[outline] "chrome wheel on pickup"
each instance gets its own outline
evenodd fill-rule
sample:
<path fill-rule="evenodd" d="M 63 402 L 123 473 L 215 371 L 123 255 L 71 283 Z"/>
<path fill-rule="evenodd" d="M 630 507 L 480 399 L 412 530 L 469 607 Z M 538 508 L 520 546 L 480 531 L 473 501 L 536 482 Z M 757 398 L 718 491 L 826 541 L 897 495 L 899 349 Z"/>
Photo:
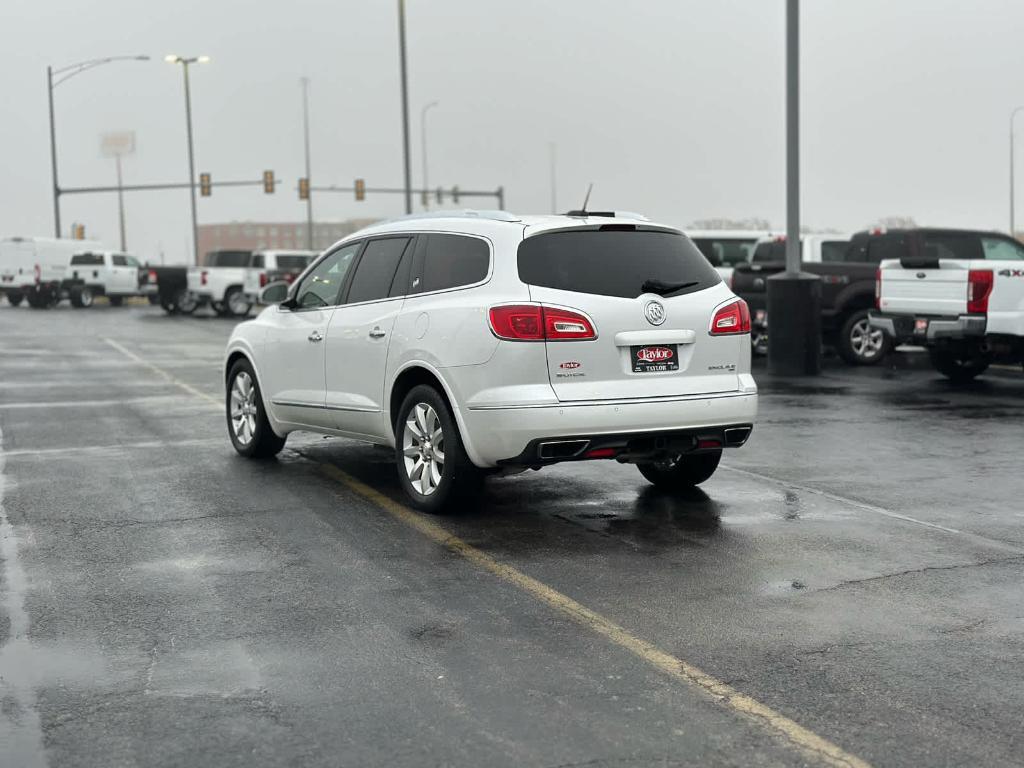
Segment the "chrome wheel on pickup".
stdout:
<path fill-rule="evenodd" d="M 891 345 L 890 339 L 881 329 L 872 327 L 869 323 L 868 310 L 858 310 L 849 316 L 843 324 L 837 342 L 838 352 L 846 362 L 856 365 L 873 365 L 882 360 L 888 352 Z"/>

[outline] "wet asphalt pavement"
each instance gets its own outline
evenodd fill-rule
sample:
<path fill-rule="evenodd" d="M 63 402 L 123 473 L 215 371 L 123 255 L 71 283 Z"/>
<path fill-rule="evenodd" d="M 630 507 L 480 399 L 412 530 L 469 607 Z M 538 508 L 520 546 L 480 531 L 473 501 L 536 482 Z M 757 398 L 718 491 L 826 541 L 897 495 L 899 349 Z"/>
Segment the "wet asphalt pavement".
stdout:
<path fill-rule="evenodd" d="M 171 318 L 151 307 L 33 310 L 1 305 L 0 318 L 0 766 L 621 766 L 825 764 L 752 717 L 657 668 L 626 648 L 440 544 L 323 470 L 331 464 L 389 498 L 400 498 L 388 453 L 345 440 L 293 435 L 278 461 L 259 463 L 237 458 L 227 440 L 221 407 L 221 353 L 232 323 L 210 317 Z M 821 378 L 781 381 L 760 373 L 761 415 L 748 447 L 728 453 L 716 477 L 684 499 L 658 494 L 632 468 L 606 461 L 569 465 L 491 481 L 480 508 L 434 522 L 495 561 L 535 580 L 874 766 L 1024 764 L 1024 475 L 1020 468 L 1024 374 L 998 371 L 961 390 L 901 357 L 895 367 L 854 370 L 832 363 Z"/>

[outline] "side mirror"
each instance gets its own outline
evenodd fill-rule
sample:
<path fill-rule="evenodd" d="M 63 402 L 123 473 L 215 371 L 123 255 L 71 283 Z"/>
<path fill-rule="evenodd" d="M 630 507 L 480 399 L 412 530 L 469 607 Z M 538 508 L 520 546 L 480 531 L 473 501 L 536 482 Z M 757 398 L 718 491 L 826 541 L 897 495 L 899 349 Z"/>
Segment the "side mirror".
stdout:
<path fill-rule="evenodd" d="M 265 305 L 282 303 L 288 298 L 289 284 L 284 281 L 277 281 L 269 284 L 262 289 L 259 295 L 259 302 Z"/>

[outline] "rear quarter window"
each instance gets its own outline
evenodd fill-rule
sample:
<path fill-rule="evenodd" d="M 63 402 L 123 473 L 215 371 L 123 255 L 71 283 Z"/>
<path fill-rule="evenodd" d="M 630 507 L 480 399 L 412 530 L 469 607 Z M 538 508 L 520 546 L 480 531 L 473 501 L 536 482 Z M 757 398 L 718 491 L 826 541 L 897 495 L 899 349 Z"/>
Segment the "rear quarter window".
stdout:
<path fill-rule="evenodd" d="M 518 248 L 518 267 L 520 279 L 526 284 L 575 292 L 627 298 L 634 298 L 645 292 L 642 287 L 646 281 L 653 280 L 675 285 L 693 283 L 670 294 L 681 295 L 705 289 L 721 282 L 721 277 L 691 240 L 679 233 L 659 230 L 626 230 L 579 229 L 542 233 L 525 239 Z"/>
<path fill-rule="evenodd" d="M 786 241 L 773 240 L 773 241 L 758 243 L 751 258 L 751 262 L 756 264 L 776 262 L 781 262 L 786 260 Z"/>
<path fill-rule="evenodd" d="M 479 238 L 461 235 L 439 234 L 420 235 L 421 242 L 425 241 L 417 255 L 420 261 L 417 273 L 420 279 L 419 285 L 414 282 L 416 292 L 427 292 L 450 289 L 477 283 L 485 279 L 489 271 L 490 257 L 490 249 L 487 242 Z"/>

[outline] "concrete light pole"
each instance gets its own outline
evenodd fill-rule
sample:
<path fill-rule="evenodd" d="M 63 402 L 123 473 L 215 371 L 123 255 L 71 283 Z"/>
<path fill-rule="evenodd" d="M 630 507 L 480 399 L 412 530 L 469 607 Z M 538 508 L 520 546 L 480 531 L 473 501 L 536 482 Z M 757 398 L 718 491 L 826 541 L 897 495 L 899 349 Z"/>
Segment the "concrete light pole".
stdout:
<path fill-rule="evenodd" d="M 403 134 L 404 182 L 405 210 L 406 214 L 412 214 L 412 190 L 410 156 L 408 97 L 406 51 L 405 16 L 405 0 L 398 0 L 399 40 L 400 68 Z"/>
<path fill-rule="evenodd" d="M 93 68 L 118 61 L 148 61 L 150 57 L 145 55 L 107 57 L 83 61 L 56 69 L 51 66 L 47 66 L 47 79 L 51 165 L 54 218 L 54 236 L 59 238 L 61 234 L 60 207 L 59 202 L 60 190 L 58 179 L 54 99 L 54 89 L 59 85 L 74 76 Z"/>
<path fill-rule="evenodd" d="M 1009 191 L 1010 217 L 1009 215 L 1009 230 L 1011 237 L 1016 237 L 1015 230 L 1015 179 L 1014 138 L 1014 121 L 1018 112 L 1024 111 L 1024 104 L 1013 109 L 1010 116 L 1009 145 L 1009 180 L 1010 184 Z"/>
<path fill-rule="evenodd" d="M 199 259 L 196 191 L 194 165 L 194 148 L 192 122 L 189 73 L 189 65 L 206 63 L 210 60 L 208 56 L 186 57 L 170 54 L 165 57 L 165 61 L 174 64 L 181 64 L 183 69 L 184 83 L 189 172 L 189 184 L 191 203 L 193 258 L 194 264 L 199 265 Z"/>
<path fill-rule="evenodd" d="M 772 373 L 783 375 L 817 375 L 821 368 L 821 285 L 819 276 L 801 272 L 799 169 L 799 0 L 787 0 L 786 9 L 786 194 L 787 222 L 786 270 L 767 279 L 767 319 L 769 326 L 768 365 Z"/>
<path fill-rule="evenodd" d="M 429 191 L 428 166 L 426 117 L 429 110 L 434 107 L 438 106 L 439 102 L 433 101 L 424 106 L 421 111 L 421 144 L 422 166 L 422 187 L 424 191 L 423 197 L 424 209 L 429 209 Z"/>
<path fill-rule="evenodd" d="M 310 188 L 306 197 L 307 219 L 307 250 L 313 250 L 314 232 L 312 205 L 312 191 L 309 122 L 308 95 L 309 78 L 302 77 L 303 115 L 304 135 L 305 169 L 307 183 Z"/>

